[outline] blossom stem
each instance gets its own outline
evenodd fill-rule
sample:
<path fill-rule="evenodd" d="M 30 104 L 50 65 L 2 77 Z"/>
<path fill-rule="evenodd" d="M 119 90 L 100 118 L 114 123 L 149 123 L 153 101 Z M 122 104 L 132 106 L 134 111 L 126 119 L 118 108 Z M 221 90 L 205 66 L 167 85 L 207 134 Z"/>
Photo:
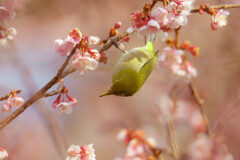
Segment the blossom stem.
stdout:
<path fill-rule="evenodd" d="M 4 96 L 0 97 L 0 101 L 6 100 L 7 99 L 11 96 L 13 91 L 15 91 L 16 94 L 18 94 L 23 90 L 14 90 Z"/>
<path fill-rule="evenodd" d="M 200 107 L 201 112 L 204 122 L 206 126 L 206 132 L 210 137 L 211 133 L 211 132 L 208 119 L 206 115 L 206 113 L 204 105 L 204 101 L 200 96 L 196 87 L 191 83 L 190 82 L 189 87 L 190 89 L 195 100 L 196 100 Z"/>
<path fill-rule="evenodd" d="M 179 28 L 175 29 L 175 44 L 177 49 L 181 48 L 180 47 L 180 33 L 179 35 L 180 29 L 182 27 L 177 27 Z"/>
<path fill-rule="evenodd" d="M 236 8 L 240 8 L 240 4 L 223 4 L 223 5 L 209 6 L 209 8 L 213 9 L 227 9 Z M 198 11 L 202 8 L 198 7 L 195 7 L 197 8 L 193 8 L 191 11 L 191 13 L 195 13 L 200 12 Z M 204 11 L 207 11 L 209 9 L 207 8 L 205 8 Z"/>

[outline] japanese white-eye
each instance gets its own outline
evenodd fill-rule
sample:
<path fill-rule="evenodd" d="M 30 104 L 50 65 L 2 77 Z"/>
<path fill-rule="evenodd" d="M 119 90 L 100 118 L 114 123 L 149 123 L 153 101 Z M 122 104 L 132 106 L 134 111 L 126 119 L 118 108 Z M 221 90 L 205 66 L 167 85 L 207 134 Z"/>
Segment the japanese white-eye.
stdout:
<path fill-rule="evenodd" d="M 108 91 L 100 96 L 100 97 L 109 95 L 126 96 L 131 96 L 135 94 L 142 86 L 153 70 L 154 67 L 157 61 L 157 55 L 154 51 L 154 47 L 153 44 L 155 37 L 155 35 L 150 35 L 151 38 L 147 38 L 151 40 L 148 40 L 145 46 L 141 47 L 135 48 L 123 54 L 115 66 L 112 78 L 113 85 L 111 87 Z"/>

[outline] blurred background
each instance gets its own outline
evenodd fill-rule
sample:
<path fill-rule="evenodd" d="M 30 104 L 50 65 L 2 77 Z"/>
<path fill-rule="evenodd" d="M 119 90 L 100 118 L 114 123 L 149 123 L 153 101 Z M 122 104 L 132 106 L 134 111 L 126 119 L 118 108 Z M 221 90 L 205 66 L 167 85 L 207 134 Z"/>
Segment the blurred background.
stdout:
<path fill-rule="evenodd" d="M 120 51 L 113 47 L 106 52 L 109 57 L 109 62 L 105 65 L 100 64 L 99 68 L 95 71 L 87 71 L 82 77 L 76 72 L 65 78 L 65 84 L 68 88 L 70 95 L 77 98 L 79 102 L 78 106 L 74 107 L 72 115 L 60 115 L 50 106 L 57 96 L 41 99 L 0 132 L 0 146 L 6 149 L 10 155 L 8 159 L 15 160 L 40 160 L 65 159 L 67 148 L 71 144 L 81 145 L 93 143 L 98 160 L 109 160 L 119 157 L 123 157 L 125 153 L 125 147 L 123 143 L 118 141 L 116 137 L 121 128 L 143 129 L 148 137 L 154 137 L 160 146 L 165 143 L 166 134 L 163 127 L 159 121 L 157 106 L 159 96 L 168 94 L 171 88 L 176 82 L 169 77 L 159 72 L 157 67 L 139 92 L 131 97 L 120 97 L 110 96 L 99 98 L 112 84 L 111 79 L 113 67 L 121 55 Z M 119 31 L 123 32 L 131 25 L 130 14 L 142 9 L 145 3 L 151 3 L 150 0 L 43 0 L 25 0 L 17 10 L 15 19 L 7 22 L 6 26 L 16 28 L 18 32 L 13 42 L 9 42 L 7 47 L 0 49 L 0 66 L 1 70 L 0 83 L 0 96 L 4 95 L 14 89 L 23 89 L 21 96 L 26 100 L 53 77 L 65 59 L 55 52 L 54 45 L 54 40 L 59 38 L 63 40 L 71 29 L 78 27 L 85 36 L 91 35 L 98 36 L 102 39 L 107 38 L 109 30 L 118 20 L 124 23 Z M 212 32 L 210 25 L 210 15 L 203 15 L 195 14 L 189 17 L 189 24 L 181 29 L 181 41 L 190 40 L 192 44 L 200 46 L 200 58 L 188 57 L 198 71 L 198 77 L 193 80 L 193 84 L 198 88 L 200 94 L 205 101 L 206 111 L 211 127 L 215 126 L 216 121 L 226 107 L 236 105 L 235 109 L 230 115 L 226 125 L 218 134 L 223 136 L 231 152 L 236 159 L 240 159 L 239 119 L 240 108 L 238 104 L 240 81 L 240 49 L 239 45 L 240 27 L 240 9 L 231 9 L 227 26 Z M 178 99 L 196 105 L 191 96 L 187 84 L 181 84 L 178 90 Z M 144 40 L 133 34 L 129 43 L 125 44 L 126 50 L 143 45 Z M 197 0 L 196 4 L 205 3 L 216 4 L 239 3 L 239 0 Z M 155 47 L 161 51 L 166 45 L 157 40 Z M 5 117 L 10 113 L 0 113 L 0 119 Z"/>

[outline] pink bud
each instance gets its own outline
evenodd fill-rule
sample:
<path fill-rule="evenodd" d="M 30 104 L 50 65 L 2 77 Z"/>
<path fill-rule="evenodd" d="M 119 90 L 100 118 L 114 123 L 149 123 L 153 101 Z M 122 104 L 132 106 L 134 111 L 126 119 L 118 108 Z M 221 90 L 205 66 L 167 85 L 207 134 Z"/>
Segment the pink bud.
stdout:
<path fill-rule="evenodd" d="M 127 36 L 122 39 L 126 42 L 129 42 L 130 38 L 131 37 Z"/>
<path fill-rule="evenodd" d="M 204 10 L 200 9 L 199 12 L 201 14 L 205 13 L 204 12 Z"/>
<path fill-rule="evenodd" d="M 114 26 L 114 29 L 119 29 L 121 27 L 122 23 L 120 22 L 116 22 Z"/>
<path fill-rule="evenodd" d="M 11 112 L 11 105 L 8 100 L 3 106 L 2 108 L 2 112 Z"/>

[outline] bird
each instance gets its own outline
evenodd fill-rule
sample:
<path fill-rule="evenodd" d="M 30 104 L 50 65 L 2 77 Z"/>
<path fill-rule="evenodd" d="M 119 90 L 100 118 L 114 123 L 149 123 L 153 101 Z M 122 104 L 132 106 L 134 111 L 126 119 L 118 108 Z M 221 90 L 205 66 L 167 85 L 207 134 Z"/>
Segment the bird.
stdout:
<path fill-rule="evenodd" d="M 155 40 L 156 34 L 149 34 L 147 40 L 148 38 L 146 45 L 141 47 L 138 47 L 124 53 L 116 64 L 113 71 L 112 82 L 113 83 L 110 89 L 106 92 L 99 96 L 101 97 L 109 95 L 124 96 L 122 97 L 132 96 L 141 88 L 153 70 L 156 64 L 158 56 L 156 52 L 154 50 L 154 44 L 153 44 Z"/>

